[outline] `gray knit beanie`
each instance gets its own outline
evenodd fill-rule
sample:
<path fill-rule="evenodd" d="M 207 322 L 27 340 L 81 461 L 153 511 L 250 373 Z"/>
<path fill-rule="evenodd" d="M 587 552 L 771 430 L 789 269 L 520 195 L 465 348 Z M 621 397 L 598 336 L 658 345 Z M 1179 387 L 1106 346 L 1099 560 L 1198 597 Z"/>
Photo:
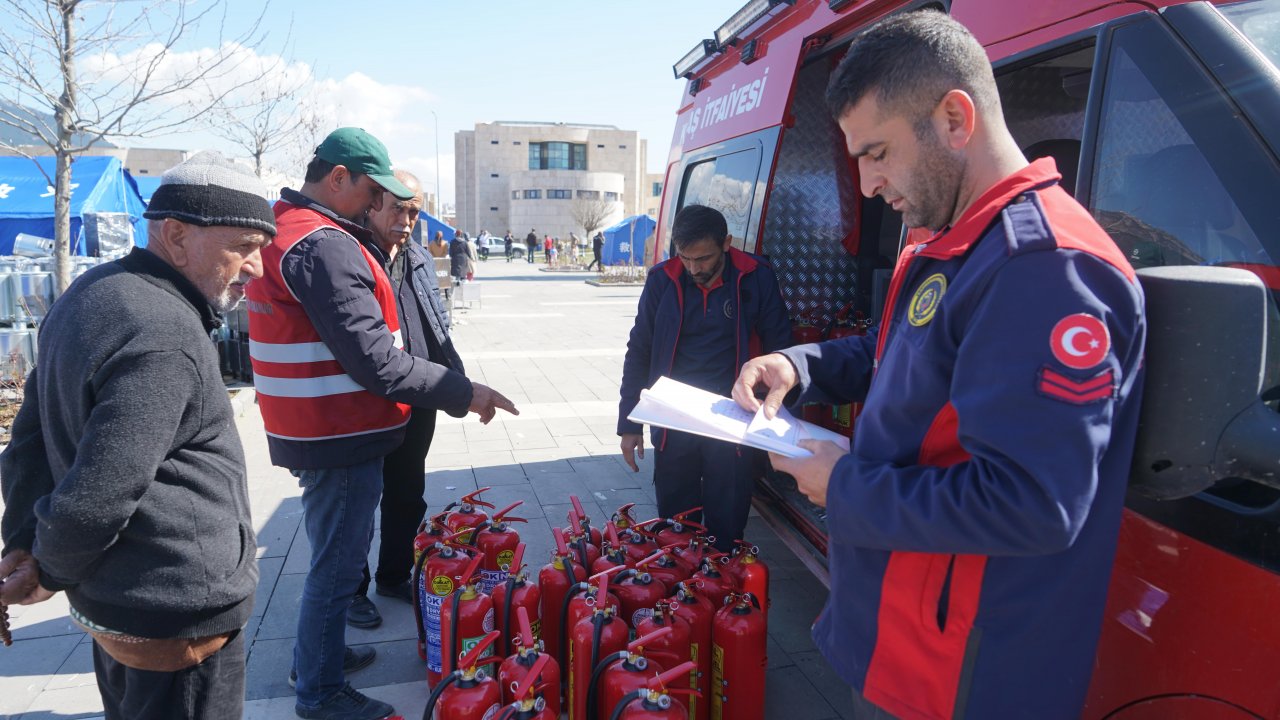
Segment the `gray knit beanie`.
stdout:
<path fill-rule="evenodd" d="M 248 168 L 237 164 L 215 151 L 201 151 L 164 173 L 161 184 L 155 192 L 144 214 L 147 219 L 171 218 L 201 226 L 231 226 L 257 229 L 274 236 L 276 232 L 275 218 L 270 204 L 266 199 L 266 187 Z"/>

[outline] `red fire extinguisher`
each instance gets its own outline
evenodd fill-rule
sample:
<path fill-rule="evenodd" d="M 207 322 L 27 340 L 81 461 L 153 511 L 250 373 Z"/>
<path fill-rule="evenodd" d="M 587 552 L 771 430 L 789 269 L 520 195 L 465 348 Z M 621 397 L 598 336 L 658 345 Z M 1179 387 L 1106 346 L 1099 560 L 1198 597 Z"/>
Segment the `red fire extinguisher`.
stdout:
<path fill-rule="evenodd" d="M 635 569 L 646 571 L 656 579 L 662 582 L 665 587 L 672 587 L 677 583 L 688 579 L 692 574 L 692 569 L 687 567 L 670 556 L 670 548 L 663 548 L 634 564 Z"/>
<path fill-rule="evenodd" d="M 838 312 L 829 333 L 829 339 L 833 340 L 846 337 L 866 335 L 871 323 L 860 311 L 854 313 L 852 318 L 846 317 L 853 304 L 848 304 Z M 832 407 L 829 422 L 823 423 L 827 428 L 851 438 L 853 423 L 861 409 L 861 402 Z"/>
<path fill-rule="evenodd" d="M 481 568 L 481 586 L 485 593 L 492 594 L 494 588 L 506 580 L 507 574 L 506 568 L 512 564 L 516 547 L 520 544 L 520 535 L 508 526 L 511 522 L 528 522 L 523 518 L 507 516 L 511 511 L 524 501 L 517 501 L 501 511 L 492 515 L 488 520 L 480 524 L 470 538 L 470 544 L 478 549 L 484 554 L 485 560 Z"/>
<path fill-rule="evenodd" d="M 812 322 L 811 317 L 803 314 L 794 321 L 792 332 L 793 345 L 811 344 L 821 342 L 823 338 L 823 329 Z M 825 406 L 817 403 L 809 403 L 802 406 L 801 416 L 803 420 L 819 425 L 823 424 Z"/>
<path fill-rule="evenodd" d="M 618 508 L 611 516 L 611 520 L 616 527 L 623 530 L 631 527 L 637 523 L 631 511 L 636 503 L 626 503 Z"/>
<path fill-rule="evenodd" d="M 518 610 L 523 609 L 534 619 L 533 631 L 535 638 L 540 635 L 541 627 L 539 615 L 541 592 L 539 586 L 528 581 L 528 576 L 523 560 L 525 549 L 524 542 L 516 546 L 514 557 L 506 567 L 508 576 L 502 584 L 497 585 L 491 595 L 498 624 L 497 628 L 501 634 L 499 643 L 501 655 L 510 654 L 512 641 L 517 637 L 519 628 L 512 623 Z"/>
<path fill-rule="evenodd" d="M 454 578 L 463 573 L 472 558 L 471 551 L 457 544 L 464 532 L 450 535 L 435 544 L 423 555 L 415 569 L 416 576 L 413 581 L 418 601 L 417 612 L 420 631 L 420 655 L 426 660 L 429 685 L 439 682 L 443 673 L 440 616 L 440 611 L 446 597 L 450 596 L 456 588 Z"/>
<path fill-rule="evenodd" d="M 521 632 L 516 643 L 517 650 L 503 661 L 500 667 L 498 677 L 503 693 L 503 702 L 508 705 L 524 699 L 524 694 L 512 688 L 528 679 L 531 684 L 535 679 L 550 717 L 559 718 L 561 706 L 560 692 L 561 678 L 560 667 L 551 656 L 539 650 L 539 642 L 532 629 L 528 612 L 524 607 L 517 611 Z"/>
<path fill-rule="evenodd" d="M 716 609 L 688 583 L 681 583 L 676 589 L 672 599 L 671 608 L 677 618 L 685 621 L 690 626 L 690 658 L 697 666 L 695 682 L 701 696 L 691 696 L 689 700 L 690 720 L 706 720 L 709 716 L 709 705 L 708 701 L 710 686 L 711 664 L 712 625 Z"/>
<path fill-rule="evenodd" d="M 576 563 L 566 545 L 562 531 L 558 528 L 553 528 L 552 532 L 556 543 L 556 548 L 549 563 L 541 568 L 539 575 L 539 587 L 541 591 L 539 610 L 542 626 L 541 637 L 548 653 L 556 659 L 560 666 L 564 667 L 563 655 L 561 643 L 562 627 L 560 621 L 562 606 L 572 587 L 587 578 L 587 570 Z"/>
<path fill-rule="evenodd" d="M 647 647 L 651 654 L 662 653 L 672 661 L 664 661 L 669 665 L 688 661 L 695 663 L 695 669 L 691 670 L 686 680 L 674 682 L 675 686 L 680 686 L 705 692 L 709 678 L 698 673 L 697 664 L 700 657 L 694 641 L 692 624 L 675 613 L 673 602 L 662 601 L 656 604 L 653 615 L 641 622 L 635 632 L 641 635 L 650 635 L 665 628 L 670 633 L 651 641 Z M 699 698 L 691 696 L 688 708 L 691 718 L 707 715 L 706 703 Z"/>
<path fill-rule="evenodd" d="M 580 619 L 572 628 L 567 638 L 568 654 L 568 680 L 566 699 L 569 709 L 569 720 L 587 720 L 587 694 L 593 669 L 602 657 L 620 651 L 626 646 L 629 630 L 626 623 L 616 616 L 616 607 L 594 604 L 591 615 Z"/>
<path fill-rule="evenodd" d="M 616 612 L 619 608 L 618 598 L 611 591 L 608 577 L 611 571 L 607 571 L 590 577 L 588 581 L 573 586 L 566 595 L 560 613 L 560 624 L 561 630 L 560 647 L 565 649 L 566 657 L 564 666 L 568 667 L 568 638 L 574 626 L 582 619 L 590 616 L 596 607 L 611 607 Z"/>
<path fill-rule="evenodd" d="M 699 506 L 677 514 L 672 518 L 666 520 L 666 527 L 658 531 L 656 540 L 660 546 L 664 547 L 674 544 L 684 545 L 697 534 L 705 534 L 707 528 L 699 523 L 688 520 L 691 515 L 701 513 L 703 507 Z"/>
<path fill-rule="evenodd" d="M 598 573 L 617 566 L 628 566 L 630 561 L 622 544 L 615 524 L 612 521 L 606 524 L 605 536 L 606 540 L 601 549 L 601 557 L 592 564 L 592 574 Z"/>
<path fill-rule="evenodd" d="M 769 567 L 759 558 L 760 548 L 746 541 L 737 540 L 739 546 L 726 566 L 729 574 L 733 576 L 741 592 L 749 593 L 758 599 L 767 619 L 767 613 L 771 603 L 768 589 L 769 583 Z"/>
<path fill-rule="evenodd" d="M 628 529 L 619 529 L 619 536 L 630 562 L 634 563 L 656 552 L 659 548 L 655 538 L 649 528 L 654 524 L 661 522 L 659 518 L 640 523 L 634 524 Z"/>
<path fill-rule="evenodd" d="M 653 649 L 655 643 L 672 633 L 668 626 L 642 636 L 631 642 L 621 651 L 602 657 L 594 667 L 587 693 L 587 706 L 595 718 L 605 716 L 623 696 L 644 686 L 649 678 L 664 671 L 663 665 L 657 656 L 667 657 L 669 665 L 675 665 L 675 655 Z"/>
<path fill-rule="evenodd" d="M 764 614 L 756 598 L 748 593 L 731 595 L 727 604 L 716 613 L 713 623 L 712 637 L 711 720 L 763 720 L 766 658 L 766 630 Z"/>
<path fill-rule="evenodd" d="M 710 555 L 716 553 L 716 549 L 712 544 L 715 540 L 705 535 L 696 535 L 687 545 L 680 547 L 677 554 L 679 559 L 683 560 L 695 571 L 699 569 L 704 559 Z"/>
<path fill-rule="evenodd" d="M 644 619 L 652 616 L 655 603 L 666 597 L 667 587 L 649 573 L 641 569 L 625 569 L 617 574 L 611 588 L 619 601 L 619 615 L 629 627 L 634 628 Z"/>
<path fill-rule="evenodd" d="M 500 660 L 492 652 L 492 645 L 497 637 L 496 631 L 485 636 L 459 660 L 459 669 L 449 673 L 442 681 L 434 685 L 423 713 L 423 720 L 480 720 L 494 717 L 500 707 L 501 695 L 497 682 L 478 667 Z"/>
<path fill-rule="evenodd" d="M 558 672 L 554 683 L 546 677 L 545 667 L 549 664 L 554 664 L 554 660 L 548 655 L 539 655 L 522 679 L 509 684 L 500 675 L 499 682 L 504 688 L 504 694 L 509 691 L 513 698 L 499 716 L 497 720 L 559 720 L 560 714 L 558 697 Z M 552 706 L 550 697 L 556 697 L 556 704 Z"/>
<path fill-rule="evenodd" d="M 440 616 L 443 672 L 447 674 L 454 669 L 454 664 L 460 655 L 467 652 L 490 633 L 495 632 L 495 621 L 492 600 L 488 595 L 480 591 L 478 569 L 483 557 L 477 553 L 463 572 L 456 579 L 459 586 L 441 606 Z"/>
<path fill-rule="evenodd" d="M 709 556 L 704 560 L 700 569 L 692 576 L 691 580 L 699 585 L 702 594 L 706 597 L 713 607 L 720 608 L 724 603 L 725 597 L 738 590 L 735 576 L 727 572 L 727 565 L 728 553 L 718 553 Z"/>
<path fill-rule="evenodd" d="M 627 694 L 615 705 L 608 720 L 683 720 L 690 715 L 684 705 L 672 696 L 681 695 L 696 695 L 697 691 L 667 685 L 688 672 L 692 663 L 684 663 L 648 680 L 645 688 Z"/>
<path fill-rule="evenodd" d="M 491 488 L 485 487 L 463 496 L 457 508 L 450 512 L 446 517 L 445 523 L 451 532 L 458 532 L 465 529 L 473 529 L 489 519 L 487 513 L 477 508 L 482 507 L 493 509 L 494 505 L 479 498 L 480 494 Z M 470 543 L 470 531 L 462 539 L 463 543 Z"/>
<path fill-rule="evenodd" d="M 444 519 L 447 513 L 440 513 L 423 522 L 420 526 L 414 540 L 414 565 L 418 565 L 421 555 L 428 551 L 436 542 L 440 541 L 449 533 L 444 524 Z"/>
<path fill-rule="evenodd" d="M 579 498 L 575 495 L 570 495 L 570 499 L 576 519 L 571 517 L 570 523 L 575 526 L 572 533 L 566 528 L 566 535 L 576 535 L 585 534 L 589 542 L 599 548 L 602 541 L 602 535 L 600 529 L 591 525 L 590 518 L 585 512 Z"/>
<path fill-rule="evenodd" d="M 574 551 L 579 563 L 586 567 L 591 567 L 600 556 L 600 545 L 591 543 L 589 532 L 583 529 L 576 509 L 571 508 L 568 513 L 568 524 L 563 530 L 569 548 Z"/>

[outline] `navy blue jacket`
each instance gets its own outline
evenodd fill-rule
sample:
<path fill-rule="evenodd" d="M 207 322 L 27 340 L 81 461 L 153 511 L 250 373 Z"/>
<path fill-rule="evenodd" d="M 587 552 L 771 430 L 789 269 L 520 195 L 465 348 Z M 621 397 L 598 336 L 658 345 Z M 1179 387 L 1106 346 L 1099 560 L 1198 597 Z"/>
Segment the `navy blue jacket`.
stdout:
<path fill-rule="evenodd" d="M 850 453 L 836 462 L 827 491 L 831 595 L 813 630 L 816 643 L 837 672 L 868 699 L 903 720 L 958 718 L 1079 719 L 1091 677 L 1139 417 L 1145 325 L 1142 292 L 1126 259 L 1088 213 L 1060 188 L 1052 160 L 1042 160 L 994 185 L 950 228 L 902 252 L 878 333 L 784 350 L 798 368 L 801 382 L 798 402 L 864 402 Z"/>
<path fill-rule="evenodd" d="M 434 261 L 422 247 L 411 241 L 405 244 L 402 249 L 407 265 L 406 277 L 397 290 L 397 303 L 401 318 L 401 324 L 406 343 L 405 350 L 414 356 L 426 359 L 460 373 L 465 374 L 463 363 L 449 335 L 449 319 L 440 295 Z M 433 342 L 426 337 L 425 332 L 431 332 Z M 427 324 L 425 328 L 422 323 L 423 317 Z"/>
<path fill-rule="evenodd" d="M 641 390 L 651 387 L 660 376 L 670 375 L 681 333 L 684 303 L 680 280 L 685 271 L 679 259 L 673 258 L 657 265 L 650 270 L 642 293 L 624 361 L 617 431 L 619 435 L 642 432 L 642 426 L 626 419 L 639 400 Z M 733 375 L 752 357 L 782 349 L 791 344 L 790 322 L 781 297 L 775 272 L 762 258 L 730 248 L 724 270 L 724 283 L 734 289 L 737 309 L 736 360 Z M 653 427 L 652 442 L 659 448 L 665 431 Z"/>

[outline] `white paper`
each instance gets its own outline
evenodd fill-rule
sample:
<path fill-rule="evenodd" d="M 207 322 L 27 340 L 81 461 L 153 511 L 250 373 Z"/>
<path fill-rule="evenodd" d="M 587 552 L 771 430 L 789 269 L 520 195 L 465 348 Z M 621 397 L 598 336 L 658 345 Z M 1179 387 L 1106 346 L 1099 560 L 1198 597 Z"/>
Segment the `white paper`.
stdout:
<path fill-rule="evenodd" d="M 632 421 L 691 433 L 757 448 L 789 457 L 809 457 L 811 453 L 798 445 L 802 439 L 815 439 L 835 442 L 847 451 L 849 446 L 847 438 L 794 417 L 784 407 L 772 421 L 765 418 L 761 410 L 753 414 L 741 408 L 731 399 L 690 386 L 662 376 L 651 389 L 642 391 L 640 401 L 628 417 Z"/>

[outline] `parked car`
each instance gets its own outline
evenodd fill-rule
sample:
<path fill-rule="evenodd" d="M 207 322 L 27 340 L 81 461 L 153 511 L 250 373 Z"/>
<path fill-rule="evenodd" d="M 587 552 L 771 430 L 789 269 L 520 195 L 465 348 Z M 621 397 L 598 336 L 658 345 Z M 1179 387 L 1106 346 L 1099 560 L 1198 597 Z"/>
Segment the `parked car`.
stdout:
<path fill-rule="evenodd" d="M 479 255 L 482 260 L 487 260 L 491 254 L 498 257 L 505 257 L 505 240 L 501 237 L 487 236 L 482 243 L 478 241 L 477 250 Z M 523 241 L 514 241 L 512 247 L 512 255 L 514 258 L 523 259 L 526 253 L 526 249 Z"/>

